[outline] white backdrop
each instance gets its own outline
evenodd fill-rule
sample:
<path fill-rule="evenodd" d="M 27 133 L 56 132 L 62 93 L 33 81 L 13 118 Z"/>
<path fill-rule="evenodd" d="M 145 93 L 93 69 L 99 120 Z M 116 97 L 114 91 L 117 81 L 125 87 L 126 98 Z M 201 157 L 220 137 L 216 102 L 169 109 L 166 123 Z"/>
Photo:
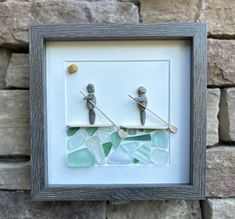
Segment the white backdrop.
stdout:
<path fill-rule="evenodd" d="M 47 106 L 48 128 L 48 176 L 49 184 L 55 185 L 62 184 L 121 184 L 156 183 L 189 183 L 190 137 L 190 65 L 190 47 L 188 41 L 97 41 L 95 42 L 47 42 L 46 56 L 47 62 Z M 86 93 L 86 87 L 88 83 L 93 83 L 96 88 L 97 105 L 102 109 L 118 124 L 139 125 L 139 112 L 135 104 L 127 95 L 137 96 L 137 88 L 141 85 L 147 87 L 148 106 L 169 122 L 177 126 L 178 132 L 170 136 L 170 165 L 162 167 L 156 166 L 112 166 L 85 168 L 67 168 L 66 163 L 66 125 L 77 124 L 88 124 L 88 114 L 86 106 L 80 94 L 80 90 Z M 67 75 L 67 66 L 74 62 L 80 67 L 75 75 Z M 162 125 L 156 119 L 147 113 L 146 125 Z M 97 113 L 97 124 L 110 124 L 107 120 Z"/>

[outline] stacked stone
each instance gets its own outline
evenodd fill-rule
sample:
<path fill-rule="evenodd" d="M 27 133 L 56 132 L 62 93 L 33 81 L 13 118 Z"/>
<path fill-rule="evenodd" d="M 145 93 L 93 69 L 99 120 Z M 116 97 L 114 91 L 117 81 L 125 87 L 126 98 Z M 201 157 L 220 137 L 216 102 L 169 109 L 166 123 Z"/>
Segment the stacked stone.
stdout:
<path fill-rule="evenodd" d="M 110 219 L 127 218 L 143 219 L 162 218 L 203 218 L 209 219 L 222 218 L 234 218 L 235 212 L 235 104 L 235 1 L 227 0 L 145 0 L 114 0 L 110 1 L 104 0 L 94 1 L 62 0 L 58 1 L 52 0 L 47 1 L 41 0 L 7 0 L 0 2 L 0 116 L 0 219 L 5 218 L 93 218 L 101 219 L 106 218 Z M 98 23 L 139 23 L 137 22 L 149 23 L 172 22 L 206 22 L 208 26 L 208 86 L 207 119 L 207 154 L 206 193 L 207 199 L 200 205 L 199 201 L 166 201 L 144 202 L 112 202 L 107 204 L 103 202 L 48 202 L 44 203 L 32 202 L 30 196 L 30 170 L 29 127 L 28 80 L 29 76 L 28 55 L 28 24 Z M 203 211 L 199 207 L 203 206 Z"/>

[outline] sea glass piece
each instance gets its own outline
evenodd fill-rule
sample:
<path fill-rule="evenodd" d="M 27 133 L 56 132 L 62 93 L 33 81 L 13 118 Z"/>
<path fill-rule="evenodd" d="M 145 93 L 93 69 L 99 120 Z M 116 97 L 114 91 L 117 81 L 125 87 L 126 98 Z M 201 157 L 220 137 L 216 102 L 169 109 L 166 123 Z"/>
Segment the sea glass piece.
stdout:
<path fill-rule="evenodd" d="M 113 131 L 114 133 L 115 127 L 114 126 L 109 126 L 111 127 L 101 127 L 97 130 L 101 132 L 110 133 L 110 135 Z"/>
<path fill-rule="evenodd" d="M 71 149 L 79 148 L 82 144 L 84 144 L 87 137 L 87 133 L 83 130 L 79 130 L 79 131 L 75 133 L 72 137 L 68 139 L 68 148 Z"/>
<path fill-rule="evenodd" d="M 152 137 L 152 146 L 162 148 L 167 148 L 169 143 L 169 133 L 167 131 L 163 130 L 159 130 L 155 132 Z"/>
<path fill-rule="evenodd" d="M 139 145 L 139 143 L 137 142 L 126 142 L 128 143 L 124 143 L 119 146 L 122 147 L 125 151 L 129 153 L 133 152 L 133 150 L 135 150 Z"/>
<path fill-rule="evenodd" d="M 110 152 L 110 151 L 112 147 L 112 143 L 110 142 L 109 142 L 102 144 L 102 145 L 104 152 L 106 158 Z"/>
<path fill-rule="evenodd" d="M 139 160 L 134 158 L 133 161 L 134 164 L 139 163 Z"/>
<path fill-rule="evenodd" d="M 146 133 L 150 133 L 157 130 L 152 129 L 144 129 L 145 134 Z"/>
<path fill-rule="evenodd" d="M 69 154 L 68 153 L 67 162 L 68 167 L 89 167 L 94 166 L 95 162 L 95 159 L 91 153 L 87 148 L 84 148 L 80 150 L 77 150 Z"/>
<path fill-rule="evenodd" d="M 128 131 L 127 131 L 129 135 L 134 135 L 138 132 L 137 131 L 136 129 L 128 129 Z"/>
<path fill-rule="evenodd" d="M 94 135 L 94 134 L 97 130 L 99 128 L 95 127 L 88 127 L 90 128 L 86 128 L 86 130 L 89 136 L 90 134 L 90 136 Z"/>
<path fill-rule="evenodd" d="M 110 155 L 107 162 L 110 164 L 130 164 L 132 161 L 132 159 L 125 150 L 120 147 L 121 148 L 119 148 L 112 153 Z"/>
<path fill-rule="evenodd" d="M 81 128 L 77 127 L 71 127 L 67 129 L 67 136 L 72 136 Z"/>
<path fill-rule="evenodd" d="M 146 143 L 144 144 L 139 147 L 132 153 L 132 157 L 140 161 L 141 163 L 146 164 L 150 164 L 151 162 L 150 160 L 151 146 L 149 143 Z"/>
<path fill-rule="evenodd" d="M 150 141 L 151 139 L 151 135 L 149 134 L 144 134 L 146 135 L 142 135 L 130 137 L 125 138 L 125 140 L 129 140 L 142 141 Z"/>
<path fill-rule="evenodd" d="M 112 129 L 103 128 L 99 128 L 97 132 L 99 136 L 102 143 L 111 141 L 111 137 Z"/>
<path fill-rule="evenodd" d="M 97 163 L 100 164 L 104 164 L 105 162 L 105 156 L 102 146 L 101 146 L 99 137 L 97 135 L 93 135 L 95 136 L 90 137 L 86 140 L 86 144 L 88 148 L 92 151 L 96 158 Z"/>
<path fill-rule="evenodd" d="M 167 151 L 156 148 L 152 151 L 151 156 L 151 161 L 155 164 L 159 164 L 164 165 L 168 164 L 169 160 L 169 153 Z"/>
<path fill-rule="evenodd" d="M 112 133 L 111 137 L 111 141 L 113 145 L 115 148 L 119 146 L 121 142 L 121 139 L 119 135 L 118 136 L 118 132 L 113 132 L 115 133 Z"/>

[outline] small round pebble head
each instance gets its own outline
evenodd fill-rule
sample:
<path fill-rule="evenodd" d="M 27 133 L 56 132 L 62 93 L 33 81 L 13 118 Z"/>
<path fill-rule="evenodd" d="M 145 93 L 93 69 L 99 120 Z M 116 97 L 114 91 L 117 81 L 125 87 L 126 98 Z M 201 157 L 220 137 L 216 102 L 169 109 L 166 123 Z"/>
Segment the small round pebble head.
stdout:
<path fill-rule="evenodd" d="M 147 94 L 146 93 L 146 88 L 142 86 L 141 85 L 138 89 L 138 94 L 141 95 Z"/>
<path fill-rule="evenodd" d="M 73 74 L 77 72 L 78 70 L 78 66 L 76 64 L 72 64 L 68 66 L 68 72 L 69 74 Z"/>
<path fill-rule="evenodd" d="M 95 92 L 95 88 L 93 84 L 91 83 L 87 85 L 87 91 L 90 93 L 94 93 Z"/>

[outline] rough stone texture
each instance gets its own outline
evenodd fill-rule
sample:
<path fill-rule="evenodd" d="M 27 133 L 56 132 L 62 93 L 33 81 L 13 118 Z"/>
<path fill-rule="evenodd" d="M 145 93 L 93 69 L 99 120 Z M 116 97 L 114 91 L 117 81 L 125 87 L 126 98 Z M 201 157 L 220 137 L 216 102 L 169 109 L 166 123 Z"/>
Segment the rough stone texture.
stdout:
<path fill-rule="evenodd" d="M 213 86 L 235 85 L 235 40 L 221 40 L 209 39 L 208 42 L 208 85 Z"/>
<path fill-rule="evenodd" d="M 220 120 L 220 137 L 222 141 L 226 141 L 230 142 L 231 141 L 235 141 L 235 88 L 224 88 L 226 89 L 222 89 L 221 97 L 220 112 L 219 118 Z"/>
<path fill-rule="evenodd" d="M 17 219 L 15 218 L 22 219 L 55 219 L 53 218 L 60 219 L 105 219 L 105 202 L 74 202 L 76 201 L 68 202 L 32 202 L 31 197 L 29 192 L 23 192 L 17 191 L 19 192 L 0 191 L 0 219 Z"/>
<path fill-rule="evenodd" d="M 209 199 L 203 202 L 203 213 L 204 219 L 234 219 L 235 217 L 235 199 L 233 198 L 229 199 Z"/>
<path fill-rule="evenodd" d="M 6 88 L 5 87 L 5 77 L 7 70 L 8 64 L 10 59 L 10 55 L 11 55 L 9 50 L 2 48 L 0 48 L 0 89 Z"/>
<path fill-rule="evenodd" d="M 201 212 L 199 202 L 195 201 L 142 201 L 137 202 L 131 202 L 127 204 L 119 205 L 113 205 L 109 204 L 107 207 L 107 211 L 106 218 L 109 219 L 145 219 L 160 219 L 164 218 L 179 219 L 177 218 L 186 219 L 197 219 L 201 218 Z"/>
<path fill-rule="evenodd" d="M 174 1 L 176 0 L 141 0 L 140 11 L 141 17 L 143 21 L 143 22 L 147 23 L 164 22 L 195 22 L 197 16 L 199 12 L 198 9 L 198 5 L 200 1 L 201 0 L 187 0 L 189 1 L 180 0 Z"/>
<path fill-rule="evenodd" d="M 31 2 L 20 2 L 14 1 L 4 2 L 0 2 L 0 27 L 1 25 L 0 34 L 0 45 L 24 44 L 28 42 L 28 28 L 29 24 L 53 24 L 76 23 L 139 23 L 138 8 L 135 4 L 127 2 L 103 1 L 94 2 L 82 1 L 62 0 L 58 1 L 54 0 L 46 1 L 40 0 L 36 0 Z"/>
<path fill-rule="evenodd" d="M 219 126 L 218 115 L 219 111 L 220 93 L 220 89 L 208 89 L 207 96 L 207 145 L 213 145 L 218 143 L 219 141 L 219 136 L 218 132 Z"/>
<path fill-rule="evenodd" d="M 21 54 L 13 53 L 7 70 L 6 81 L 6 86 L 9 87 L 25 88 L 29 87 L 29 55 L 27 54 Z"/>
<path fill-rule="evenodd" d="M 29 153 L 29 112 L 29 105 L 28 100 L 29 98 L 28 91 L 20 90 L 0 90 L 0 155 L 28 155 Z"/>
<path fill-rule="evenodd" d="M 30 169 L 29 162 L 17 162 L 13 163 L 9 162 L 0 162 L 0 189 L 4 189 L 13 190 L 17 189 L 22 190 L 26 190 L 30 189 Z M 1 214 L 1 209 L 0 212 Z"/>
<path fill-rule="evenodd" d="M 208 24 L 208 30 L 209 34 L 214 35 L 235 35 L 235 1 L 233 0 L 202 0 L 200 15 L 197 21 L 199 22 L 203 22 Z"/>
<path fill-rule="evenodd" d="M 235 196 L 235 147 L 229 146 L 218 146 L 220 147 L 216 147 L 207 149 L 207 161 L 206 184 L 206 195 L 209 197 L 231 197 Z"/>
<path fill-rule="evenodd" d="M 235 1 L 227 0 L 190 0 L 186 1 L 180 0 L 176 1 L 172 0 L 141 0 L 141 16 L 144 22 L 148 23 L 149 22 L 153 23 L 156 22 L 202 22 L 208 24 L 208 33 L 211 35 L 227 36 L 231 36 L 235 35 Z"/>

